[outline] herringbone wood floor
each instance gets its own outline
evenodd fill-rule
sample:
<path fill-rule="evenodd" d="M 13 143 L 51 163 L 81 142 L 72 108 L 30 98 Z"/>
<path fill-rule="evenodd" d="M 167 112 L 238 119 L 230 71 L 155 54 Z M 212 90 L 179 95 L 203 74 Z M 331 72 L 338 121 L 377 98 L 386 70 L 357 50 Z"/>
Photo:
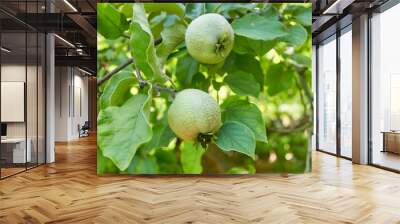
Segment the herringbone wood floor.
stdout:
<path fill-rule="evenodd" d="M 400 223 L 400 175 L 381 170 L 373 167 L 353 165 L 348 161 L 317 152 L 313 156 L 313 173 L 302 175 L 291 175 L 287 177 L 272 175 L 213 177 L 152 177 L 112 176 L 100 177 L 96 175 L 96 151 L 94 138 L 87 138 L 81 141 L 57 145 L 57 163 L 40 167 L 7 179 L 0 181 L 0 223 L 174 223 L 317 223 Z"/>

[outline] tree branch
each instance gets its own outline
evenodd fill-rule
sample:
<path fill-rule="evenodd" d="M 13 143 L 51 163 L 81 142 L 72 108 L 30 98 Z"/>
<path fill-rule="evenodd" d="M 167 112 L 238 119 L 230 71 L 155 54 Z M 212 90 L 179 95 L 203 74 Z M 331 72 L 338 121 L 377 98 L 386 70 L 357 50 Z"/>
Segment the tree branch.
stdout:
<path fill-rule="evenodd" d="M 307 83 L 304 76 L 305 76 L 305 70 L 306 70 L 304 66 L 302 66 L 295 62 L 291 60 L 288 60 L 289 64 L 293 65 L 298 73 L 301 86 L 304 90 L 307 98 L 311 104 L 312 106 L 313 98 L 312 94 L 310 91 Z"/>
<path fill-rule="evenodd" d="M 309 89 L 306 81 L 304 75 L 304 70 L 300 71 L 302 72 L 299 72 L 300 83 L 303 88 L 305 92 L 306 96 L 311 104 L 312 106 L 313 98 L 312 94 Z"/>
<path fill-rule="evenodd" d="M 97 82 L 97 86 L 99 86 L 112 77 L 112 76 L 120 71 L 130 64 L 134 62 L 134 60 L 133 59 L 129 59 L 127 60 L 121 64 L 116 68 L 110 72 L 108 73 L 100 79 Z"/>
<path fill-rule="evenodd" d="M 304 99 L 304 95 L 303 90 L 300 83 L 300 79 L 299 81 L 300 78 L 298 78 L 298 80 L 297 78 L 295 82 L 297 89 L 298 87 L 301 102 L 303 106 L 305 114 L 307 111 L 307 105 Z"/>

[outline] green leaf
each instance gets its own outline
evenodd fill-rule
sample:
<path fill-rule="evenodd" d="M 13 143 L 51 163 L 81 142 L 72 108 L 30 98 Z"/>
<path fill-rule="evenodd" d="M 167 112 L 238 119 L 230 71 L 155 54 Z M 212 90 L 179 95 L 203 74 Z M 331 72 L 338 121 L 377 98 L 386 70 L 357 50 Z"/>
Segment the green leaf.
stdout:
<path fill-rule="evenodd" d="M 174 25 L 167 27 L 161 32 L 162 42 L 157 48 L 157 54 L 160 58 L 160 62 L 162 65 L 170 54 L 172 52 L 176 49 L 179 44 L 183 42 L 185 37 L 186 27 L 183 25 L 179 23 L 175 23 Z"/>
<path fill-rule="evenodd" d="M 254 56 L 248 55 L 237 55 L 236 59 L 235 60 L 235 68 L 249 73 L 253 75 L 253 76 L 259 84 L 262 90 L 264 83 L 264 76 L 260 63 Z"/>
<path fill-rule="evenodd" d="M 260 15 L 264 17 L 265 19 L 272 20 L 279 20 L 279 13 L 274 4 L 268 4 L 260 3 L 264 6 L 261 11 Z"/>
<path fill-rule="evenodd" d="M 281 64 L 274 64 L 269 67 L 268 72 L 266 78 L 266 84 L 268 87 L 268 93 L 271 97 L 281 92 L 285 91 L 289 89 L 293 86 L 293 78 L 296 72 L 292 69 L 287 69 Z"/>
<path fill-rule="evenodd" d="M 229 103 L 222 106 L 224 108 L 222 116 L 224 122 L 231 121 L 236 121 L 241 123 L 245 125 L 252 130 L 255 136 L 256 140 L 264 142 L 267 142 L 266 130 L 265 123 L 262 116 L 261 112 L 256 105 L 247 101 L 243 100 L 238 100 L 236 101 L 228 101 Z"/>
<path fill-rule="evenodd" d="M 126 72 L 121 72 L 117 74 L 110 78 L 100 98 L 100 109 L 104 109 L 109 106 L 120 106 L 126 102 L 132 95 L 130 92 L 130 90 L 136 82 L 136 78 L 133 76 L 132 71 L 124 71 Z"/>
<path fill-rule="evenodd" d="M 159 170 L 157 162 L 155 157 L 149 156 L 144 156 L 138 155 L 133 158 L 132 161 L 127 169 L 120 173 L 125 174 L 158 174 L 158 170 Z"/>
<path fill-rule="evenodd" d="M 179 82 L 185 87 L 190 86 L 192 82 L 194 75 L 198 72 L 199 68 L 199 63 L 194 59 L 187 53 L 186 54 L 179 58 L 176 67 L 176 76 Z"/>
<path fill-rule="evenodd" d="M 205 13 L 206 8 L 205 3 L 187 3 L 186 6 L 186 16 L 192 20 L 200 16 L 200 15 Z"/>
<path fill-rule="evenodd" d="M 97 31 L 103 36 L 108 39 L 115 39 L 119 37 L 121 37 L 124 32 L 124 31 L 128 29 L 129 25 L 125 16 L 116 9 L 112 4 L 106 3 L 99 3 L 97 6 Z"/>
<path fill-rule="evenodd" d="M 153 135 L 151 140 L 140 147 L 140 151 L 141 153 L 145 153 L 149 152 L 153 149 L 158 148 L 167 147 L 171 141 L 175 138 L 175 135 L 170 128 L 168 124 L 167 117 L 166 115 L 163 119 L 154 125 L 152 129 L 153 131 Z"/>
<path fill-rule="evenodd" d="M 285 41 L 293 45 L 302 45 L 307 40 L 308 34 L 304 27 L 298 24 L 289 27 L 288 30 L 289 35 L 282 38 Z"/>
<path fill-rule="evenodd" d="M 263 41 L 273 40 L 279 37 L 284 37 L 282 36 L 288 35 L 283 26 L 280 22 L 272 20 L 268 20 L 259 15 L 253 14 L 248 14 L 241 18 L 235 20 L 232 24 L 235 34 L 247 37 L 251 39 L 258 40 L 265 40 Z"/>
<path fill-rule="evenodd" d="M 231 121 L 223 124 L 223 125 L 218 132 L 217 135 L 216 145 L 224 151 L 235 151 L 249 156 L 254 159 L 255 157 L 255 137 L 252 131 L 246 125 L 236 122 Z"/>
<path fill-rule="evenodd" d="M 299 23 L 305 26 L 311 26 L 312 22 L 312 11 L 311 7 L 299 7 L 293 12 L 294 16 Z"/>
<path fill-rule="evenodd" d="M 205 151 L 200 145 L 199 143 L 189 142 L 190 141 L 186 141 L 181 144 L 180 148 L 181 152 L 180 158 L 182 166 L 184 173 L 189 174 L 198 174 L 202 173 L 203 168 L 202 167 L 202 157 Z"/>
<path fill-rule="evenodd" d="M 215 3 L 218 4 L 223 4 L 219 7 L 218 12 L 220 13 L 224 13 L 227 15 L 228 15 L 233 12 L 244 13 L 255 8 L 256 7 L 254 4 L 250 3 Z"/>
<path fill-rule="evenodd" d="M 120 172 L 119 171 L 118 169 L 111 160 L 103 156 L 102 151 L 97 146 L 97 174 L 116 173 Z"/>
<path fill-rule="evenodd" d="M 209 80 L 205 78 L 205 77 L 202 73 L 198 72 L 193 76 L 192 83 L 191 87 L 202 90 L 206 92 L 208 92 L 208 89 L 210 84 Z"/>
<path fill-rule="evenodd" d="M 174 150 L 172 150 L 164 148 L 160 148 L 156 150 L 155 155 L 160 172 L 160 173 L 165 174 L 177 174 L 182 173 L 182 169 L 180 163 L 179 165 L 178 160 Z"/>
<path fill-rule="evenodd" d="M 276 41 L 271 40 L 271 41 L 256 40 L 248 38 L 243 36 L 235 35 L 235 39 L 233 51 L 239 54 L 247 54 L 259 56 L 263 56 L 264 55 L 269 51 L 276 45 Z"/>
<path fill-rule="evenodd" d="M 150 140 L 152 136 L 152 130 L 148 121 L 149 112 L 149 103 L 151 96 L 151 89 L 150 87 L 148 95 L 143 94 L 139 94 L 132 97 L 120 107 L 112 106 L 105 108 L 107 109 L 100 110 L 98 117 L 98 144 L 104 156 L 112 160 L 115 165 L 122 171 L 127 169 L 140 145 Z"/>
<path fill-rule="evenodd" d="M 238 70 L 230 72 L 224 79 L 224 82 L 228 84 L 232 91 L 239 95 L 244 96 L 251 96 L 258 97 L 260 90 L 260 86 L 259 84 L 253 76 L 252 74 L 239 70 Z"/>
<path fill-rule="evenodd" d="M 154 45 L 154 40 L 142 3 L 135 3 L 133 7 L 133 17 L 130 28 L 131 34 L 131 39 L 130 43 L 132 48 L 131 54 L 135 59 L 136 65 L 144 74 L 144 75 L 148 80 L 153 79 L 157 81 L 165 80 L 163 75 L 161 69 Z"/>
<path fill-rule="evenodd" d="M 311 63 L 311 58 L 305 55 L 301 54 L 293 54 L 291 57 L 296 63 L 300 65 L 308 68 L 310 67 L 312 62 Z"/>
<path fill-rule="evenodd" d="M 144 7 L 147 13 L 160 12 L 166 12 L 170 14 L 174 14 L 180 17 L 183 17 L 185 14 L 185 7 L 183 4 L 179 3 L 143 3 L 144 5 Z"/>
<path fill-rule="evenodd" d="M 225 72 L 229 73 L 234 72 L 238 70 L 241 70 L 249 73 L 253 75 L 253 76 L 260 85 L 262 91 L 264 83 L 264 74 L 261 67 L 260 62 L 252 55 L 241 55 L 233 53 L 231 53 L 225 61 L 222 68 L 218 70 L 218 74 L 222 75 L 226 73 Z"/>
<path fill-rule="evenodd" d="M 123 15 L 127 18 L 131 18 L 133 15 L 132 4 L 123 4 L 119 9 L 122 14 L 125 14 Z"/>
<path fill-rule="evenodd" d="M 167 14 L 165 13 L 160 13 L 160 14 L 152 16 L 149 16 L 148 19 L 149 23 L 153 36 L 154 39 L 161 38 L 161 32 L 162 32 L 164 28 L 164 24 L 167 17 Z"/>

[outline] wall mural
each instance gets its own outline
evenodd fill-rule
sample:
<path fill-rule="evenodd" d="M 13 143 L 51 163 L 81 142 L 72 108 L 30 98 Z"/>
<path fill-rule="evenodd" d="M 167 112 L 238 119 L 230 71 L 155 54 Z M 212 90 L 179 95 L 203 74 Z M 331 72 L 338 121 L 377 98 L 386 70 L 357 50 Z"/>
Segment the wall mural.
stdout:
<path fill-rule="evenodd" d="M 125 174 L 247 174 L 277 172 L 284 173 L 301 173 L 310 171 L 311 161 L 309 147 L 313 114 L 311 83 L 311 4 L 230 3 L 99 3 L 97 7 L 98 51 L 98 104 L 97 173 L 102 174 L 112 173 Z"/>

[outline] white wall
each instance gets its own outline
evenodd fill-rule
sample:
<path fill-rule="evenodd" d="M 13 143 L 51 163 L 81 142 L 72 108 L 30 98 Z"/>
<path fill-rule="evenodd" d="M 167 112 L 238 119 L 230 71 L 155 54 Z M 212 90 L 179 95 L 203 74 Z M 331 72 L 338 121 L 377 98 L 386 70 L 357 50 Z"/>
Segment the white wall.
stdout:
<path fill-rule="evenodd" d="M 68 140 L 68 129 L 69 105 L 68 106 L 69 95 L 68 97 L 69 91 L 70 78 L 68 75 L 68 67 L 56 67 L 55 70 L 55 128 L 55 141 L 64 141 Z"/>
<path fill-rule="evenodd" d="M 88 80 L 86 76 L 76 68 L 68 67 L 56 67 L 56 76 L 55 107 L 55 141 L 67 141 L 79 138 L 78 125 L 83 125 L 88 119 Z"/>

